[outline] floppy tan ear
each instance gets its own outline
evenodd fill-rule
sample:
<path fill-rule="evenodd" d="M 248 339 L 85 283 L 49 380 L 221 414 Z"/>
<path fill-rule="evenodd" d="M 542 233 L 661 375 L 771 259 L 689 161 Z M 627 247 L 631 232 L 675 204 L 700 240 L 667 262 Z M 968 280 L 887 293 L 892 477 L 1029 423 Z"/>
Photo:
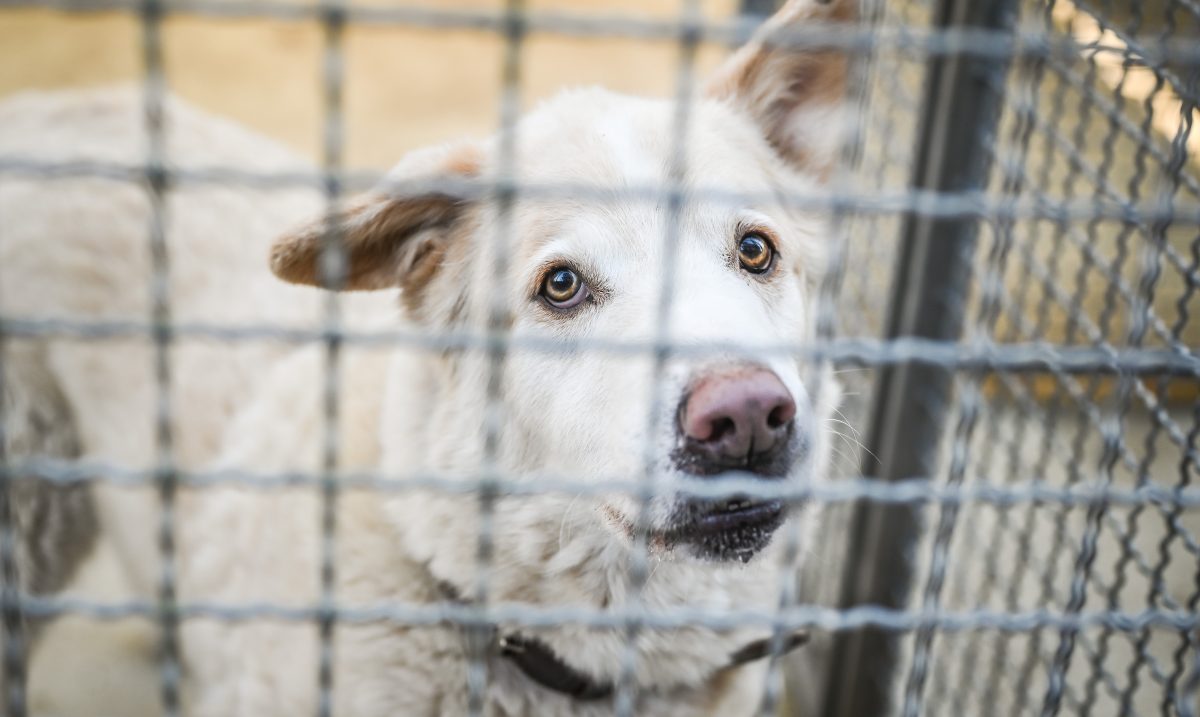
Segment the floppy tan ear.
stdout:
<path fill-rule="evenodd" d="M 328 216 L 321 217 L 281 236 L 271 247 L 270 268 L 280 278 L 291 283 L 326 286 L 321 264 L 327 243 L 334 240 L 345 261 L 338 288 L 353 291 L 417 286 L 430 278 L 444 250 L 443 243 L 472 204 L 472 200 L 440 190 L 399 193 L 385 188 L 353 200 Z M 428 150 L 408 158 L 391 173 L 389 180 L 396 184 L 419 186 L 421 179 L 467 179 L 479 175 L 482 151 L 474 145 Z"/>
<path fill-rule="evenodd" d="M 823 3 L 816 0 L 789 0 L 746 44 L 720 66 L 704 88 L 708 96 L 724 100 L 749 113 L 782 157 L 799 168 L 822 175 L 826 174 L 836 157 L 846 122 L 843 110 L 848 61 L 847 51 L 843 49 L 799 46 L 798 37 L 789 43 L 788 34 L 799 27 L 850 23 L 856 16 L 855 0 L 833 0 Z"/>

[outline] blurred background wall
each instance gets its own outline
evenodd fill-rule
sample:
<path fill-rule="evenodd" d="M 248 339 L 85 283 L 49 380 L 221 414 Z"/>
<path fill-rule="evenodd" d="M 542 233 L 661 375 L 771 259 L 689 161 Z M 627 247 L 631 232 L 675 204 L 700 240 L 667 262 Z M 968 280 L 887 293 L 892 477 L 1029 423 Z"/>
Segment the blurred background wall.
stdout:
<path fill-rule="evenodd" d="M 353 169 L 387 169 L 410 149 L 467 135 L 487 135 L 498 123 L 503 39 L 493 32 L 349 25 L 345 30 L 345 95 L 346 163 Z M 229 117 L 282 141 L 316 160 L 321 143 L 320 70 L 323 37 L 317 21 L 173 16 L 165 20 L 163 40 L 168 84 L 175 93 L 203 108 Z M 21 9 L 0 11 L 0 97 L 23 90 L 80 87 L 137 81 L 141 74 L 139 19 L 117 11 L 87 15 Z M 607 38 L 592 39 L 532 34 L 524 45 L 521 91 L 526 108 L 566 87 L 600 85 L 629 93 L 671 96 L 681 53 L 674 42 Z M 667 19 L 679 16 L 684 0 L 530 0 L 530 10 L 609 13 Z M 423 0 L 422 6 L 458 9 L 500 11 L 504 0 Z M 737 10 L 737 0 L 702 0 L 703 13 L 710 19 L 726 19 Z M 710 67 L 724 54 L 721 48 L 706 48 L 699 57 L 700 67 Z"/>

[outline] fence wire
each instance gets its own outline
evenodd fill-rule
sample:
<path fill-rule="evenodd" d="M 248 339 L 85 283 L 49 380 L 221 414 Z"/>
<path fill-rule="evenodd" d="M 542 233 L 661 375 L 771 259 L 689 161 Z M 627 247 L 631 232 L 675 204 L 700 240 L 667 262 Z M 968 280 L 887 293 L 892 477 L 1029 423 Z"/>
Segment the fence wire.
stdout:
<path fill-rule="evenodd" d="M 147 153 L 126 163 L 48 162 L 24 155 L 0 156 L 0 180 L 94 178 L 139 184 L 148 194 L 151 314 L 140 321 L 90 321 L 0 313 L 0 364 L 14 345 L 46 338 L 92 342 L 148 339 L 155 349 L 155 457 L 147 467 L 9 454 L 0 439 L 0 552 L 6 715 L 26 715 L 27 621 L 69 616 L 157 621 L 161 712 L 185 712 L 179 628 L 187 620 L 312 624 L 319 632 L 318 715 L 334 714 L 337 626 L 382 621 L 399 626 L 455 625 L 475 636 L 465 688 L 469 714 L 483 714 L 489 679 L 485 637 L 495 625 L 608 627 L 624 630 L 627 646 L 613 704 L 616 714 L 636 713 L 635 638 L 655 627 L 761 625 L 772 629 L 772 666 L 759 703 L 760 714 L 1194 715 L 1200 678 L 1200 321 L 1200 147 L 1193 127 L 1200 102 L 1200 6 L 1193 1 L 945 0 L 899 3 L 862 1 L 856 26 L 789 30 L 779 41 L 797 50 L 834 49 L 851 57 L 852 131 L 828 185 L 769 200 L 834 216 L 836 246 L 819 294 L 817 341 L 755 348 L 756 356 L 788 355 L 812 368 L 831 366 L 844 388 L 831 481 L 784 487 L 741 476 L 680 484 L 658 473 L 649 444 L 643 474 L 584 481 L 568 475 L 503 475 L 498 462 L 505 417 L 499 379 L 513 352 L 650 356 L 655 364 L 652 405 L 668 358 L 724 354 L 737 346 L 669 342 L 677 221 L 665 221 L 666 270 L 651 342 L 512 338 L 507 292 L 513 208 L 525 199 L 664 204 L 671 220 L 692 203 L 738 205 L 756 199 L 735 187 L 694 191 L 682 187 L 701 46 L 736 47 L 750 36 L 772 3 L 745 2 L 740 14 L 714 21 L 688 0 L 674 19 L 548 11 L 511 0 L 495 11 L 321 0 L 316 4 L 213 0 L 0 0 L 0 13 L 33 8 L 80 14 L 119 12 L 140 18 Z M 332 293 L 316 325 L 220 324 L 174 318 L 170 305 L 169 194 L 180 187 L 320 188 L 332 213 L 340 198 L 388 179 L 346 167 L 344 33 L 355 26 L 485 31 L 502 39 L 498 179 L 422 186 L 496 201 L 492 303 L 486 332 L 368 332 L 350 327 Z M 774 610 L 652 609 L 641 602 L 648 525 L 637 522 L 630 602 L 605 611 L 512 604 L 489 599 L 495 501 L 501 496 L 627 492 L 643 501 L 676 489 L 700 496 L 739 494 L 823 506 L 819 543 L 801 556 L 795 533 L 784 530 L 786 575 Z M 182 167 L 165 154 L 164 21 L 181 16 L 256 18 L 319 23 L 323 32 L 320 171 L 268 174 L 241 167 Z M 668 186 L 621 187 L 520 182 L 512 164 L 529 36 L 673 41 L 679 47 Z M 323 346 L 322 470 L 318 475 L 181 467 L 173 442 L 171 351 L 181 343 L 202 341 L 225 347 L 264 343 Z M 483 470 L 471 484 L 436 473 L 358 473 L 339 469 L 342 354 L 350 347 L 486 352 L 488 371 Z M 219 486 L 267 492 L 303 488 L 320 495 L 320 601 L 311 606 L 188 600 L 177 594 L 175 513 L 177 492 Z M 24 594 L 16 587 L 17 547 L 9 501 L 18 481 L 65 485 L 102 483 L 157 490 L 159 577 L 155 601 Z M 337 504 L 350 491 L 397 494 L 418 489 L 477 495 L 480 527 L 470 602 L 344 604 L 337 599 Z M 320 266 L 325 286 L 342 285 L 347 264 L 331 219 Z M 800 627 L 813 630 L 811 645 L 782 658 L 783 636 Z"/>

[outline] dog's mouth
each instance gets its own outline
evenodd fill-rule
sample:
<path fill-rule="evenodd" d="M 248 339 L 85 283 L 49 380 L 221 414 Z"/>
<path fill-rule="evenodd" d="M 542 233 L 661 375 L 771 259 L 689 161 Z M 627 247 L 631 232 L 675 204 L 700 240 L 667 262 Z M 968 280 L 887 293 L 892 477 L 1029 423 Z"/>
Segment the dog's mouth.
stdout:
<path fill-rule="evenodd" d="M 676 514 L 673 527 L 665 536 L 669 544 L 690 546 L 701 558 L 722 561 L 737 560 L 746 562 L 768 545 L 775 532 L 782 524 L 786 516 L 786 507 L 783 501 L 756 499 L 741 495 L 715 500 L 685 499 Z"/>
<path fill-rule="evenodd" d="M 778 523 L 781 519 L 783 512 L 783 502 L 776 500 L 757 501 L 743 496 L 736 496 L 725 500 L 713 501 L 700 505 L 697 516 L 692 527 L 695 534 L 699 535 L 725 533 L 750 528 L 759 528 Z"/>
<path fill-rule="evenodd" d="M 769 544 L 775 532 L 782 524 L 786 516 L 786 504 L 782 501 L 737 494 L 715 499 L 690 496 L 685 493 L 679 497 L 678 506 L 673 515 L 667 543 L 673 546 L 688 546 L 702 559 L 720 561 L 748 561 Z M 674 467 L 682 473 L 697 479 L 715 478 L 733 473 L 752 476 L 769 483 L 785 480 L 794 468 L 801 447 L 797 439 L 778 442 L 772 449 L 736 457 L 715 455 L 686 442 L 672 454 Z"/>
<path fill-rule="evenodd" d="M 764 451 L 753 451 L 741 456 L 728 456 L 713 451 L 693 441 L 684 441 L 670 454 L 673 467 L 685 474 L 699 477 L 709 477 L 732 471 L 750 473 L 765 479 L 785 478 L 789 473 L 802 449 L 796 441 L 789 438 Z"/>

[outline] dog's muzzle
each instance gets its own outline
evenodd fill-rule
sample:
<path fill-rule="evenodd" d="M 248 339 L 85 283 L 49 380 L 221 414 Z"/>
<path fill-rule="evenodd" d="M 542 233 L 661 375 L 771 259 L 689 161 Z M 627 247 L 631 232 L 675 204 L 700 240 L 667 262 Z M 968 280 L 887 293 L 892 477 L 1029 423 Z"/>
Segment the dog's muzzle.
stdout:
<path fill-rule="evenodd" d="M 773 481 L 788 476 L 806 449 L 807 437 L 796 427 L 797 404 L 790 393 L 775 373 L 761 366 L 739 366 L 708 374 L 697 381 L 681 401 L 678 413 L 678 446 L 672 455 L 675 467 L 683 473 L 703 477 L 737 471 Z M 785 517 L 784 502 L 734 495 L 716 499 L 687 498 L 681 502 L 672 521 L 671 538 L 694 546 L 703 558 L 747 560 L 767 545 Z"/>

